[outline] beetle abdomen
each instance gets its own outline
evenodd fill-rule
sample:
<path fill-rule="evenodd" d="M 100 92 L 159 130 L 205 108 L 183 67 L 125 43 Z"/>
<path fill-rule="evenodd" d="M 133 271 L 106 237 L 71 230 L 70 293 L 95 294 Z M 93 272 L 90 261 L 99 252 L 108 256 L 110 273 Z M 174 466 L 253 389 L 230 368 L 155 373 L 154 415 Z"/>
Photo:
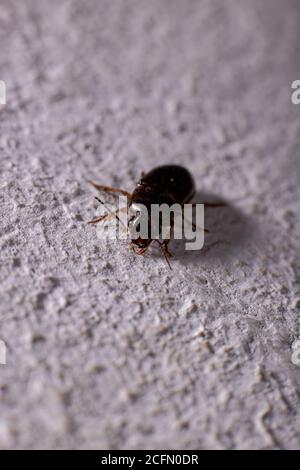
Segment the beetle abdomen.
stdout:
<path fill-rule="evenodd" d="M 144 176 L 141 179 L 133 193 L 131 198 L 132 202 L 138 202 L 146 204 L 148 202 L 160 204 L 165 203 L 169 204 L 176 203 L 183 204 L 189 201 L 193 196 L 195 192 L 195 183 L 189 171 L 183 167 L 178 165 L 163 165 L 165 166 L 156 167 Z"/>

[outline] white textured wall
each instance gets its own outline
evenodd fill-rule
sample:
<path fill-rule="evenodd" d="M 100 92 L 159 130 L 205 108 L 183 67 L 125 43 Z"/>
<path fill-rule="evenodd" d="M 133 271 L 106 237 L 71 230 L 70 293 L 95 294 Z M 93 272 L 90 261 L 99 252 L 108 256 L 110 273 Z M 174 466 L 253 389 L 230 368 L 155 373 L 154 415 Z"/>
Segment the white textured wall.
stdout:
<path fill-rule="evenodd" d="M 299 336 L 300 292 L 299 222 L 300 172 L 300 106 L 290 104 L 291 82 L 300 78 L 300 7 L 298 1 L 266 0 L 169 0 L 0 1 L 0 78 L 7 83 L 7 105 L 0 109 L 0 184 L 1 188 L 0 253 L 0 337 L 7 344 L 7 366 L 0 365 L 0 447 L 5 448 L 300 448 L 299 368 L 291 363 L 291 343 Z M 213 232 L 206 239 L 205 249 L 198 253 L 184 253 L 178 246 L 172 272 L 154 251 L 143 258 L 135 256 L 124 242 L 103 243 L 85 222 L 94 216 L 96 206 L 85 178 L 132 189 L 141 172 L 161 163 L 182 163 L 193 172 L 200 193 L 229 201 L 227 209 L 206 212 L 206 226 Z"/>

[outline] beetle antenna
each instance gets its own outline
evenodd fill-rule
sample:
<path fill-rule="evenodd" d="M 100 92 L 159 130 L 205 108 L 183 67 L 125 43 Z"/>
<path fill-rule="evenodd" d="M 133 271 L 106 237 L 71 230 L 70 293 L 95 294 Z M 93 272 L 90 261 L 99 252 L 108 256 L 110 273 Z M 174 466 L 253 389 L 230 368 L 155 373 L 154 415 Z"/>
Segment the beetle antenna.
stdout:
<path fill-rule="evenodd" d="M 160 248 L 161 246 L 161 250 L 170 269 L 171 271 L 172 269 L 172 268 L 169 260 L 165 249 L 163 245 L 161 243 Z"/>
<path fill-rule="evenodd" d="M 163 243 L 161 242 L 157 239 L 153 240 L 156 241 L 158 244 L 165 259 L 170 269 L 171 271 L 172 269 L 170 262 L 168 258 L 166 249 Z"/>
<path fill-rule="evenodd" d="M 112 211 L 111 210 L 110 208 L 106 206 L 106 205 L 99 197 L 95 197 L 95 198 L 100 204 L 104 206 L 107 211 L 114 217 L 115 217 L 118 222 L 125 227 L 126 231 L 127 229 L 127 228 L 125 224 L 123 222 L 118 216 L 117 214 Z"/>

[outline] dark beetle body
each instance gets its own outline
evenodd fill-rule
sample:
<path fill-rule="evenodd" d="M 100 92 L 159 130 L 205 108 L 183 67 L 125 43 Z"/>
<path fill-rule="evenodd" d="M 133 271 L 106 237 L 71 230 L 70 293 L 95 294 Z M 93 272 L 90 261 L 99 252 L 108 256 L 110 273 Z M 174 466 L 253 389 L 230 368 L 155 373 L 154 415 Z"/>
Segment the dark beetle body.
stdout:
<path fill-rule="evenodd" d="M 128 207 L 129 210 L 133 209 L 137 203 L 145 206 L 150 213 L 151 208 L 151 204 L 166 204 L 170 206 L 176 203 L 182 205 L 191 200 L 195 192 L 195 183 L 189 171 L 178 165 L 165 165 L 153 169 L 148 173 L 143 175 L 133 192 L 129 200 Z M 144 239 L 142 238 L 132 239 L 132 246 L 136 252 L 142 254 L 152 242 L 151 238 Z M 166 240 L 161 244 L 164 248 L 164 254 L 168 253 L 167 246 L 170 240 Z M 129 227 L 137 222 L 137 218 L 133 215 L 129 221 Z M 149 217 L 149 233 L 151 233 L 151 217 Z"/>
<path fill-rule="evenodd" d="M 155 168 L 146 174 L 142 174 L 141 180 L 137 184 L 132 194 L 123 189 L 99 184 L 90 181 L 93 187 L 99 191 L 115 195 L 119 193 L 127 197 L 127 206 L 112 212 L 108 209 L 107 213 L 88 222 L 91 224 L 97 224 L 112 216 L 127 229 L 128 229 L 131 237 L 131 246 L 137 254 L 144 254 L 152 242 L 158 243 L 163 254 L 170 268 L 171 268 L 168 258 L 173 255 L 168 251 L 168 244 L 172 236 L 175 236 L 176 223 L 174 214 L 178 207 L 170 207 L 176 204 L 183 205 L 190 202 L 195 193 L 195 185 L 193 177 L 188 170 L 181 166 L 177 165 L 166 165 Z M 159 218 L 158 222 L 154 216 L 154 221 L 150 221 L 153 214 L 151 204 L 158 206 L 165 204 L 170 206 L 169 219 Z M 119 218 L 118 213 L 124 210 L 129 213 L 130 217 L 126 226 Z M 227 204 L 221 201 L 214 203 L 204 203 L 209 207 L 223 207 Z M 145 222 L 149 230 L 139 230 Z M 99 198 L 95 197 L 101 204 L 106 207 L 104 202 Z M 156 232 L 151 230 L 152 227 L 158 229 Z M 191 220 L 192 227 L 197 227 Z M 184 214 L 182 214 L 182 222 L 184 222 Z M 170 232 L 166 234 L 165 228 Z M 208 232 L 202 227 L 203 232 Z M 165 208 L 158 207 L 163 211 Z"/>
<path fill-rule="evenodd" d="M 147 208 L 152 204 L 161 204 L 165 203 L 171 205 L 175 203 L 184 204 L 191 200 L 195 192 L 195 183 L 189 171 L 183 167 L 178 165 L 166 165 L 155 168 L 145 175 L 143 175 L 133 192 L 129 202 L 129 207 L 135 203 L 144 204 Z"/>
<path fill-rule="evenodd" d="M 177 165 L 165 165 L 153 169 L 142 177 L 131 194 L 125 190 L 97 184 L 92 182 L 91 183 L 97 190 L 109 193 L 120 193 L 128 197 L 127 213 L 131 211 L 132 215 L 128 221 L 128 229 L 133 233 L 135 228 L 140 224 L 139 217 L 140 207 L 145 206 L 147 210 L 146 213 L 149 230 L 148 233 L 151 233 L 151 204 L 159 205 L 166 204 L 170 206 L 177 204 L 183 205 L 191 200 L 195 193 L 195 184 L 192 176 L 188 170 L 181 166 Z M 153 240 L 158 243 L 170 267 L 168 259 L 171 255 L 168 249 L 169 238 L 161 240 L 156 239 L 135 237 L 133 235 L 131 245 L 135 252 L 139 254 L 143 254 Z M 108 213 L 89 222 L 92 224 L 96 224 L 104 220 L 108 215 Z M 170 237 L 174 226 L 174 220 L 170 220 Z M 120 221 L 116 211 L 113 215 L 116 219 Z M 96 198 L 100 203 L 104 205 L 103 200 Z"/>

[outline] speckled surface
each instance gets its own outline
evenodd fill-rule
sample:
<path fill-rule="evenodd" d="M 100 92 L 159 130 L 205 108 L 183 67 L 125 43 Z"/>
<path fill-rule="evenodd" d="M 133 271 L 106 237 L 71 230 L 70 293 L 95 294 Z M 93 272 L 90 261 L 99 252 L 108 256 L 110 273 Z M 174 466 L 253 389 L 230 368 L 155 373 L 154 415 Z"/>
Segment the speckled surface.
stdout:
<path fill-rule="evenodd" d="M 291 82 L 300 78 L 300 9 L 298 1 L 261 0 L 195 1 L 184 0 L 124 1 L 2 1 L 0 13 L 0 78 L 7 83 L 7 105 L 0 109 L 0 184 L 1 190 L 0 251 L 0 338 L 7 343 L 7 366 L 0 365 L 0 448 L 110 448 L 225 449 L 300 448 L 300 368 L 291 363 L 291 345 L 300 335 L 299 321 L 300 307 L 299 207 L 300 185 L 300 106 L 291 105 Z M 172 272 L 155 250 L 144 257 L 135 256 L 124 241 L 101 242 L 86 221 L 95 215 L 94 193 L 85 182 L 86 177 L 132 190 L 141 172 L 161 163 L 183 163 L 194 173 L 200 196 L 221 198 L 228 202 L 227 209 L 206 211 L 206 227 L 212 230 L 201 253 L 184 253 L 176 245 Z"/>

